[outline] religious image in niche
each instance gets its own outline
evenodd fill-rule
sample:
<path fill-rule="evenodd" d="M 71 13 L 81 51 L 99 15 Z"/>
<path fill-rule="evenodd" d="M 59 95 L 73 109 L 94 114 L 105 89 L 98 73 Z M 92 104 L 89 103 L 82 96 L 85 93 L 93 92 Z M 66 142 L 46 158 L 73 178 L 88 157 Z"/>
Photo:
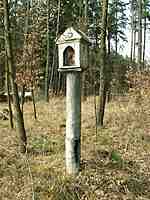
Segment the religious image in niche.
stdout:
<path fill-rule="evenodd" d="M 73 48 L 69 46 L 69 47 L 66 48 L 64 52 L 64 66 L 70 66 L 75 65 L 75 52 Z"/>

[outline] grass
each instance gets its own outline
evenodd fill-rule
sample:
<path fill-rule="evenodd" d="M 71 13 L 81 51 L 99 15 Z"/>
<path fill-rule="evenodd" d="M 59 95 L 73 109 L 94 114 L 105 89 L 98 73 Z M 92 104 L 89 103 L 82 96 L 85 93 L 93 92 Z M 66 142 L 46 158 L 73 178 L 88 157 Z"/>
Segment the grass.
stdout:
<path fill-rule="evenodd" d="M 66 175 L 65 168 L 64 148 L 65 128 L 65 99 L 52 98 L 49 103 L 39 102 L 37 104 L 38 119 L 34 120 L 32 105 L 30 102 L 25 105 L 25 112 L 24 116 L 28 140 L 28 150 L 25 155 L 19 154 L 18 141 L 15 130 L 9 130 L 9 121 L 0 121 L 0 200 L 91 200 L 150 200 L 150 122 L 149 118 L 150 112 L 150 103 L 148 98 L 142 100 L 142 104 L 134 101 L 135 100 L 127 97 L 121 98 L 108 104 L 106 108 L 105 123 L 104 128 L 98 128 L 98 132 L 96 136 L 95 126 L 94 103 L 93 97 L 89 97 L 86 102 L 82 102 L 82 124 L 81 147 L 81 171 L 77 177 L 71 177 Z M 7 107 L 4 103 L 1 107 Z"/>

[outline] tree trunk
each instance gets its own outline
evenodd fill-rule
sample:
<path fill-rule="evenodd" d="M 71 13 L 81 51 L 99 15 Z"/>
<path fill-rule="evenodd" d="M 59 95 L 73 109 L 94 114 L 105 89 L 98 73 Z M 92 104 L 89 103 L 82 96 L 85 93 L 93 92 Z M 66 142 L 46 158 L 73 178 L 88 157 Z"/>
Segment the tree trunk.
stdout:
<path fill-rule="evenodd" d="M 140 0 L 138 0 L 138 71 L 142 70 L 141 69 L 142 54 L 142 1 Z"/>
<path fill-rule="evenodd" d="M 21 106 L 22 116 L 23 114 L 24 104 L 25 90 L 25 86 L 24 84 L 21 88 L 21 96 L 20 94 L 21 102 Z"/>
<path fill-rule="evenodd" d="M 131 63 L 133 59 L 133 49 L 134 35 L 134 11 L 133 4 L 133 0 L 132 0 L 131 5 L 131 50 L 130 55 L 130 59 Z"/>
<path fill-rule="evenodd" d="M 143 70 L 145 66 L 145 55 L 146 41 L 146 32 L 147 28 L 146 15 L 144 18 L 144 34 L 143 43 L 144 41 L 143 48 Z M 146 9 L 145 10 L 146 12 Z"/>
<path fill-rule="evenodd" d="M 8 100 L 9 114 L 9 120 L 11 129 L 15 128 L 14 127 L 13 122 L 13 116 L 11 103 L 11 99 L 9 85 L 9 79 L 7 74 L 7 93 L 8 97 L 7 95 Z"/>
<path fill-rule="evenodd" d="M 25 23 L 25 29 L 24 30 L 25 34 L 28 34 L 29 24 L 29 19 L 30 15 L 29 17 L 30 12 L 29 14 L 30 10 L 30 0 L 28 0 L 26 4 L 26 10 Z"/>
<path fill-rule="evenodd" d="M 85 0 L 85 6 L 84 13 L 84 17 L 85 21 L 84 19 L 85 23 L 85 31 L 83 32 L 87 33 L 88 25 L 88 0 Z"/>
<path fill-rule="evenodd" d="M 108 55 L 110 55 L 111 51 L 111 33 L 108 28 L 107 42 L 109 43 L 107 43 L 108 45 Z"/>
<path fill-rule="evenodd" d="M 87 100 L 87 93 L 86 80 L 86 71 L 84 71 L 82 75 L 82 92 L 83 96 L 82 94 L 82 100 L 85 101 Z"/>
<path fill-rule="evenodd" d="M 7 54 L 6 52 L 5 59 L 5 64 L 6 78 L 6 82 L 7 96 L 8 105 L 9 111 L 9 120 L 11 129 L 13 129 L 14 128 L 13 119 L 12 107 L 11 103 L 10 88 L 10 82 L 9 78 L 8 63 L 7 58 Z"/>
<path fill-rule="evenodd" d="M 29 29 L 28 31 L 29 27 L 29 19 L 30 5 L 30 0 L 28 0 L 26 4 L 26 10 L 25 23 L 24 34 L 25 32 L 24 43 L 24 47 L 25 47 L 28 39 L 28 35 Z M 20 94 L 21 100 L 21 108 L 22 114 L 23 116 L 23 112 L 25 100 L 24 98 L 25 96 L 25 89 L 26 91 L 25 85 L 22 85 L 21 88 L 21 96 Z M 25 61 L 25 71 L 27 68 L 27 64 Z M 26 54 L 26 49 L 24 49 L 24 52 L 22 53 Z"/>
<path fill-rule="evenodd" d="M 107 90 L 107 95 L 106 93 L 107 97 L 107 102 L 109 103 L 111 100 L 111 87 L 112 73 L 113 70 L 112 69 L 109 65 L 108 68 L 110 70 L 107 70 L 107 78 L 105 86 L 106 84 L 107 86 L 108 87 L 104 89 Z M 108 54 L 108 59 L 106 60 L 110 60 L 107 62 L 112 63 L 110 61 L 111 47 L 111 33 L 108 28 L 107 42 L 108 46 L 108 51 L 107 56 Z M 105 100 L 106 102 L 106 98 L 105 96 Z"/>
<path fill-rule="evenodd" d="M 47 0 L 47 60 L 45 74 L 45 95 L 44 93 L 45 97 L 45 101 L 48 102 L 49 100 L 49 78 L 50 62 L 50 28 L 49 24 L 50 18 L 50 0 Z"/>
<path fill-rule="evenodd" d="M 130 59 L 131 63 L 133 60 L 133 43 L 134 35 L 134 31 L 132 27 L 131 36 L 131 46 Z"/>
<path fill-rule="evenodd" d="M 106 36 L 107 18 L 108 4 L 108 0 L 103 0 L 102 15 L 102 24 L 101 41 L 101 51 L 100 49 L 101 57 L 101 61 L 100 76 L 100 80 L 99 97 L 98 110 L 97 123 L 99 126 L 103 126 L 104 115 L 106 99 L 106 80 L 105 76 L 106 60 Z"/>
<path fill-rule="evenodd" d="M 135 55 L 136 55 L 136 27 L 135 27 L 135 30 L 134 30 L 133 58 L 135 60 Z M 136 26 L 136 25 L 135 25 Z"/>
<path fill-rule="evenodd" d="M 36 108 L 35 99 L 34 90 L 33 89 L 31 90 L 32 94 L 32 99 L 33 105 L 34 115 L 34 119 L 37 119 Z"/>
<path fill-rule="evenodd" d="M 100 80 L 101 84 L 100 89 L 100 97 L 99 102 L 100 100 L 99 104 L 100 104 L 98 107 L 97 123 L 98 126 L 102 127 L 104 123 L 105 106 L 106 104 L 106 97 L 107 91 L 105 79 L 104 81 Z"/>
<path fill-rule="evenodd" d="M 85 33 L 87 33 L 88 27 L 88 0 L 85 0 L 85 4 L 84 15 L 84 20 L 82 24 L 80 24 L 80 29 Z M 86 71 L 84 71 L 82 75 L 82 99 L 83 101 L 87 100 L 87 92 L 86 77 Z"/>
<path fill-rule="evenodd" d="M 19 101 L 18 90 L 17 85 L 15 81 L 15 69 L 12 52 L 12 46 L 10 33 L 10 29 L 9 14 L 8 0 L 4 0 L 3 2 L 4 10 L 4 18 L 5 36 L 5 41 L 7 56 L 8 61 L 9 77 L 11 85 L 12 92 L 13 94 L 13 103 L 15 111 L 16 117 L 16 128 L 19 136 L 20 142 L 20 149 L 21 153 L 25 153 L 26 151 L 27 139 L 25 130 L 23 116 L 20 107 Z"/>
<path fill-rule="evenodd" d="M 53 88 L 54 88 L 55 79 L 57 71 L 55 64 L 56 62 L 56 53 L 57 47 L 55 42 L 53 53 L 53 56 L 51 69 L 50 74 L 49 82 L 49 86 L 52 91 L 52 93 L 54 92 Z M 57 22 L 56 35 L 56 39 L 58 36 L 59 30 L 60 12 L 61 4 L 61 0 L 59 0 L 58 2 L 58 6 L 57 10 L 58 9 L 57 18 Z"/>
<path fill-rule="evenodd" d="M 115 14 L 116 22 L 115 26 L 116 26 L 115 41 L 115 52 L 117 56 L 118 50 L 118 20 L 117 22 L 118 18 L 117 20 L 118 16 L 117 6 L 118 4 L 118 0 L 115 0 L 115 5 L 116 3 L 115 7 L 116 5 L 116 13 Z"/>

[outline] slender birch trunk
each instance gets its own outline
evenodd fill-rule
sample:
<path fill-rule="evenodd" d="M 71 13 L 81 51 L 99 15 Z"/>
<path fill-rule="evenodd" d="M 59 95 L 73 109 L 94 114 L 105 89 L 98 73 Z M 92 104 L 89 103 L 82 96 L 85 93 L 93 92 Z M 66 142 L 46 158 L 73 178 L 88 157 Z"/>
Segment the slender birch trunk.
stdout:
<path fill-rule="evenodd" d="M 17 85 L 15 81 L 15 69 L 12 52 L 12 46 L 10 33 L 10 29 L 9 14 L 8 0 L 3 0 L 4 12 L 4 18 L 5 36 L 5 41 L 7 56 L 8 61 L 9 77 L 12 91 L 13 95 L 13 103 L 15 111 L 16 117 L 16 129 L 18 133 L 20 142 L 20 149 L 21 153 L 25 153 L 26 151 L 27 139 L 25 130 L 23 116 L 20 107 L 19 101 L 18 90 Z"/>

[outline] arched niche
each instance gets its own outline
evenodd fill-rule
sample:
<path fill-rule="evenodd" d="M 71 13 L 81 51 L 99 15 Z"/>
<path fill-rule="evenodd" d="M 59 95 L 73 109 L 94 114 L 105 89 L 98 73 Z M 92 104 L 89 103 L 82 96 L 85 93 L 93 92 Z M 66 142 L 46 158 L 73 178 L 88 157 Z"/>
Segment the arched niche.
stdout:
<path fill-rule="evenodd" d="M 75 50 L 70 46 L 66 47 L 66 48 L 63 53 L 63 65 L 66 66 L 71 66 L 75 65 Z"/>

